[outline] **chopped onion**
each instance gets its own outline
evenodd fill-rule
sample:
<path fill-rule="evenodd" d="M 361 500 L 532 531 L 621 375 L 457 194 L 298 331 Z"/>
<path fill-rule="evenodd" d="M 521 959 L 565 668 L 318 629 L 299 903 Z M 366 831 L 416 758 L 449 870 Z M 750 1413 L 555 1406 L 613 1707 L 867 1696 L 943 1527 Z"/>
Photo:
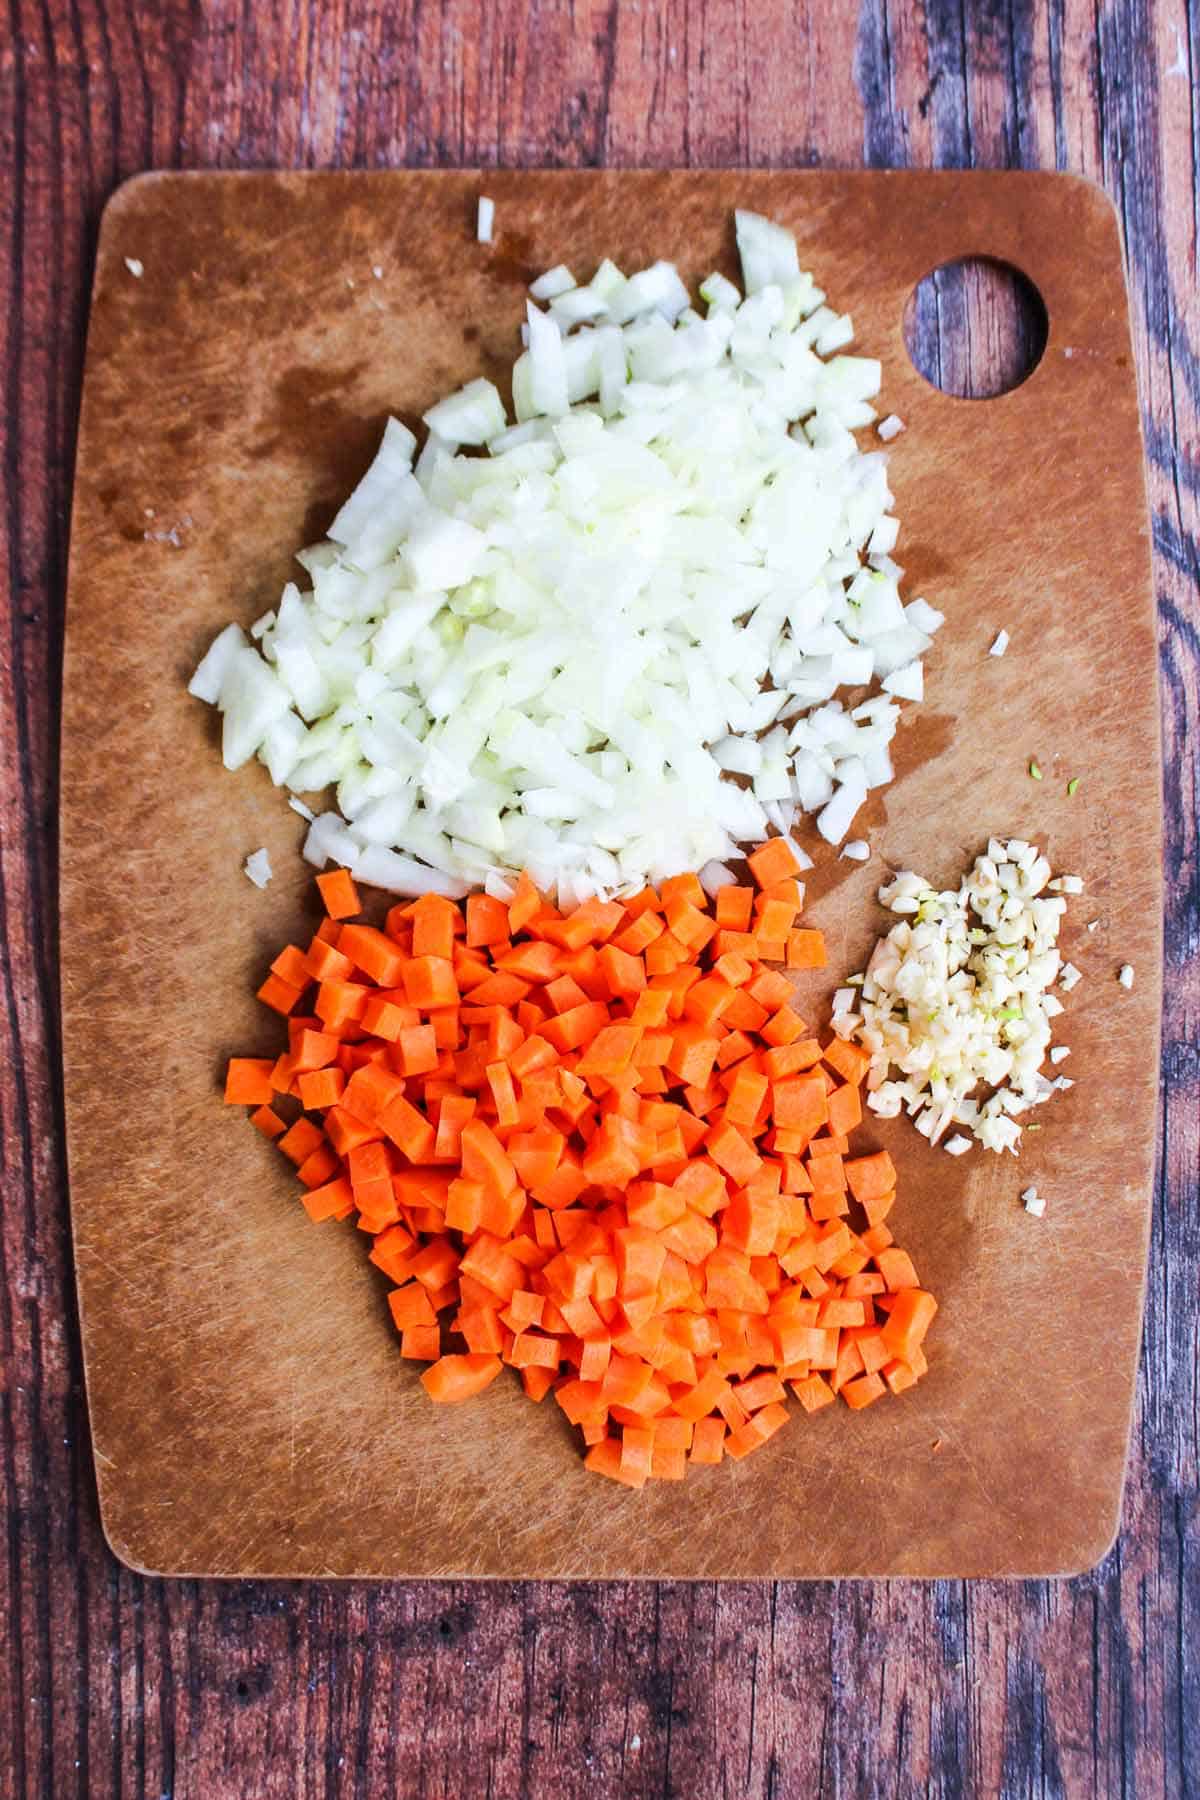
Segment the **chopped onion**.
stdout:
<path fill-rule="evenodd" d="M 867 788 L 864 779 L 848 779 L 838 787 L 833 797 L 817 816 L 817 827 L 822 837 L 832 844 L 840 843 L 853 819 L 866 797 Z"/>
<path fill-rule="evenodd" d="M 877 434 L 882 441 L 887 442 L 891 441 L 901 433 L 905 428 L 903 420 L 897 414 L 890 414 L 877 425 Z"/>
<path fill-rule="evenodd" d="M 533 298 L 540 301 L 550 301 L 574 289 L 576 285 L 574 278 L 569 269 L 560 264 L 549 270 L 530 284 L 529 291 Z"/>
<path fill-rule="evenodd" d="M 495 208 L 493 200 L 485 196 L 480 196 L 478 203 L 476 236 L 480 243 L 492 243 L 493 237 Z"/>
<path fill-rule="evenodd" d="M 216 704 L 236 654 L 240 649 L 248 647 L 246 636 L 237 624 L 230 624 L 218 634 L 193 674 L 187 690 L 190 694 L 211 704 Z"/>
<path fill-rule="evenodd" d="M 478 378 L 431 407 L 422 417 L 429 430 L 448 444 L 483 445 L 506 428 L 506 419 L 503 404 L 496 388 L 490 381 Z"/>
<path fill-rule="evenodd" d="M 989 649 L 988 655 L 997 658 L 1004 656 L 1010 642 L 1010 638 L 1007 630 L 1001 629 L 997 633 Z"/>
<path fill-rule="evenodd" d="M 914 660 L 893 671 L 886 676 L 882 684 L 885 691 L 901 699 L 919 701 L 923 699 L 924 686 L 923 679 L 923 667 L 920 661 Z"/>
<path fill-rule="evenodd" d="M 1132 965 L 1126 963 L 1120 968 L 1117 979 L 1120 985 L 1127 990 L 1133 989 L 1134 981 L 1134 970 Z"/>
<path fill-rule="evenodd" d="M 304 853 L 316 863 L 331 857 L 395 892 L 460 891 L 522 867 L 559 896 L 628 890 L 687 868 L 710 867 L 720 881 L 739 845 L 812 813 L 827 841 L 841 844 L 868 792 L 890 781 L 899 698 L 922 697 L 922 660 L 943 617 L 920 598 L 904 605 L 884 456 L 858 448 L 853 432 L 873 420 L 880 363 L 840 352 L 853 328 L 800 268 L 794 237 L 774 222 L 740 211 L 735 219 L 746 296 L 719 273 L 702 284 L 703 315 L 667 261 L 628 275 L 606 261 L 583 288 L 562 265 L 535 281 L 512 381 L 515 426 L 491 382 L 477 378 L 428 408 L 423 448 L 400 421 L 389 420 L 376 460 L 333 520 L 328 541 L 300 553 L 309 588 L 289 585 L 251 644 L 236 625 L 219 634 L 190 687 L 224 714 L 224 760 L 233 769 L 257 754 L 275 782 L 305 795 L 335 785 L 337 809 L 314 818 Z M 848 712 L 838 690 L 885 686 Z M 491 202 L 479 200 L 479 236 L 491 236 Z"/>
<path fill-rule="evenodd" d="M 268 853 L 265 848 L 260 848 L 247 857 L 244 864 L 244 872 L 259 889 L 265 888 L 272 878 L 273 873 Z"/>
<path fill-rule="evenodd" d="M 735 873 L 726 865 L 717 861 L 711 861 L 703 866 L 698 873 L 698 878 L 706 894 L 712 899 L 724 887 L 735 884 L 737 879 Z"/>

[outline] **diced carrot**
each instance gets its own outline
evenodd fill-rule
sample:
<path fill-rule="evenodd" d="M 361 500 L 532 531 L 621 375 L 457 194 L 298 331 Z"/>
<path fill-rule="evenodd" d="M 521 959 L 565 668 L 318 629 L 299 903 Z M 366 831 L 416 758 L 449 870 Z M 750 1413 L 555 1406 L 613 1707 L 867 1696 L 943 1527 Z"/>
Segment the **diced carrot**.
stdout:
<path fill-rule="evenodd" d="M 485 947 L 506 942 L 510 933 L 507 907 L 503 902 L 484 893 L 471 895 L 466 902 L 466 941 L 469 947 Z"/>
<path fill-rule="evenodd" d="M 312 1221 L 319 1222 L 329 1218 L 346 1218 L 354 1209 L 353 1193 L 349 1183 L 344 1177 L 339 1177 L 324 1186 L 306 1191 L 301 1197 L 305 1209 Z"/>
<path fill-rule="evenodd" d="M 526 1366 L 521 1369 L 522 1386 L 528 1398 L 539 1404 L 553 1388 L 557 1373 L 556 1368 Z"/>
<path fill-rule="evenodd" d="M 823 1059 L 843 1080 L 856 1085 L 862 1083 L 870 1064 L 870 1054 L 849 1040 L 835 1037 L 823 1051 Z"/>
<path fill-rule="evenodd" d="M 801 1071 L 810 1069 L 821 1060 L 820 1046 L 815 1039 L 799 1038 L 786 1045 L 770 1047 L 761 1054 L 761 1065 L 765 1074 L 774 1082 Z"/>
<path fill-rule="evenodd" d="M 709 1078 L 719 1046 L 719 1039 L 711 1035 L 704 1026 L 694 1021 L 685 1021 L 677 1026 L 672 1033 L 672 1045 L 666 1066 L 686 1085 L 703 1086 Z"/>
<path fill-rule="evenodd" d="M 814 1372 L 799 1381 L 793 1382 L 793 1390 L 805 1411 L 811 1413 L 833 1403 L 836 1397 L 834 1393 L 822 1376 Z"/>
<path fill-rule="evenodd" d="M 646 969 L 641 957 L 609 943 L 600 950 L 597 959 L 598 969 L 603 976 L 609 993 L 614 999 L 639 994 L 646 986 Z"/>
<path fill-rule="evenodd" d="M 727 1428 L 724 1420 L 718 1416 L 708 1416 L 701 1419 L 695 1424 L 689 1460 L 698 1464 L 717 1464 L 722 1461 L 724 1453 L 724 1442 Z"/>
<path fill-rule="evenodd" d="M 820 930 L 803 928 L 789 931 L 786 940 L 786 961 L 789 968 L 801 970 L 825 968 L 827 959 L 824 935 Z"/>
<path fill-rule="evenodd" d="M 862 1122 L 862 1108 L 860 1090 L 855 1084 L 847 1083 L 835 1089 L 828 1097 L 828 1125 L 832 1134 L 847 1135 Z"/>
<path fill-rule="evenodd" d="M 522 871 L 508 909 L 509 932 L 514 936 L 536 916 L 542 905 L 541 897 L 526 871 Z"/>
<path fill-rule="evenodd" d="M 937 1308 L 937 1302 L 930 1293 L 914 1288 L 905 1288 L 898 1292 L 890 1312 L 882 1328 L 882 1334 L 885 1344 L 894 1357 L 912 1364 L 914 1351 L 919 1350 Z"/>
<path fill-rule="evenodd" d="M 589 1042 L 576 1067 L 578 1075 L 599 1074 L 610 1077 L 627 1067 L 634 1055 L 642 1036 L 641 1027 L 630 1024 L 605 1025 Z"/>
<path fill-rule="evenodd" d="M 608 1008 L 601 1002 L 586 1002 L 544 1022 L 540 1032 L 541 1037 L 561 1054 L 578 1049 L 592 1040 L 608 1023 Z"/>
<path fill-rule="evenodd" d="M 355 916 L 362 910 L 356 887 L 348 871 L 343 868 L 316 877 L 316 882 L 327 913 L 332 920 L 341 920 Z"/>
<path fill-rule="evenodd" d="M 299 1073 L 297 1080 L 300 1101 L 306 1110 L 323 1110 L 336 1104 L 341 1099 L 345 1084 L 344 1072 L 335 1066 Z"/>
<path fill-rule="evenodd" d="M 896 1172 L 888 1151 L 880 1151 L 874 1154 L 851 1159 L 845 1165 L 848 1183 L 856 1199 L 862 1202 L 894 1190 L 896 1185 Z"/>
<path fill-rule="evenodd" d="M 400 1094 L 390 1102 L 379 1116 L 379 1124 L 385 1136 L 401 1150 L 411 1163 L 418 1164 L 433 1161 L 435 1154 L 435 1131 L 424 1115 Z"/>
<path fill-rule="evenodd" d="M 784 1005 L 772 1014 L 761 1028 L 761 1035 L 765 1043 L 773 1047 L 787 1045 L 803 1037 L 806 1028 L 804 1022 L 789 1005 Z"/>
<path fill-rule="evenodd" d="M 511 1161 L 497 1137 L 483 1120 L 472 1118 L 463 1128 L 461 1135 L 463 1172 L 466 1178 L 480 1181 L 486 1190 L 499 1195 L 507 1195 L 516 1184 L 516 1173 Z"/>
<path fill-rule="evenodd" d="M 611 946 L 631 956 L 640 956 L 654 940 L 662 935 L 665 929 L 663 921 L 656 913 L 648 911 L 642 913 L 611 940 Z"/>
<path fill-rule="evenodd" d="M 766 898 L 757 910 L 756 934 L 762 942 L 786 943 L 787 935 L 792 928 L 798 907 L 782 899 Z"/>
<path fill-rule="evenodd" d="M 344 1156 L 357 1144 L 380 1139 L 383 1134 L 379 1127 L 359 1120 L 342 1106 L 338 1105 L 328 1110 L 324 1119 L 325 1131 L 338 1154 Z"/>
<path fill-rule="evenodd" d="M 752 1378 L 738 1384 L 734 1390 L 739 1400 L 748 1412 L 752 1413 L 773 1402 L 781 1401 L 786 1397 L 782 1382 L 772 1373 L 765 1370 Z"/>
<path fill-rule="evenodd" d="M 752 931 L 721 927 L 714 940 L 714 954 L 719 960 L 727 955 L 735 955 L 757 961 L 759 952 L 758 940 Z M 751 923 L 748 917 L 747 924 Z"/>
<path fill-rule="evenodd" d="M 364 984 L 338 980 L 325 980 L 320 983 L 316 1003 L 316 1013 L 331 1031 L 359 1021 L 371 997 L 371 989 Z"/>
<path fill-rule="evenodd" d="M 737 1070 L 730 1088 L 725 1114 L 727 1121 L 741 1128 L 748 1129 L 754 1126 L 760 1107 L 768 1091 L 767 1077 L 754 1069 L 742 1065 Z"/>
<path fill-rule="evenodd" d="M 483 1391 L 500 1372 L 502 1365 L 498 1357 L 491 1355 L 444 1355 L 421 1376 L 422 1384 L 434 1402 L 455 1403 L 469 1399 Z"/>
<path fill-rule="evenodd" d="M 645 1485 L 646 1473 L 632 1473 L 623 1466 L 623 1453 L 622 1440 L 610 1437 L 601 1437 L 588 1451 L 584 1459 L 584 1466 L 590 1471 L 601 1474 L 632 1488 L 639 1489 Z"/>
<path fill-rule="evenodd" d="M 322 938 L 315 936 L 304 959 L 308 978 L 319 982 L 329 979 L 347 979 L 351 976 L 354 966 L 351 960 Z"/>
<path fill-rule="evenodd" d="M 753 889 L 745 886 L 727 885 L 718 890 L 715 903 L 715 916 L 718 926 L 725 930 L 747 932 L 750 926 L 755 895 Z"/>
<path fill-rule="evenodd" d="M 783 837 L 771 838 L 749 855 L 748 862 L 756 883 L 760 889 L 766 888 L 777 882 L 793 877 L 799 872 L 799 861 L 790 840 Z"/>
<path fill-rule="evenodd" d="M 883 1223 L 895 1202 L 895 1190 L 866 1199 L 861 1202 L 869 1226 L 874 1227 Z"/>
<path fill-rule="evenodd" d="M 787 1422 L 788 1415 L 785 1407 L 777 1402 L 764 1407 L 742 1426 L 732 1431 L 726 1441 L 725 1448 L 728 1455 L 739 1458 L 749 1454 L 761 1447 Z"/>
<path fill-rule="evenodd" d="M 707 1131 L 705 1145 L 707 1153 L 722 1171 L 738 1184 L 744 1186 L 755 1178 L 761 1167 L 761 1159 L 736 1127 L 725 1119 Z"/>
<path fill-rule="evenodd" d="M 338 947 L 342 954 L 349 956 L 357 968 L 361 970 L 378 986 L 390 989 L 398 985 L 407 959 L 402 949 L 385 933 L 367 925 L 353 924 L 343 927 Z"/>
<path fill-rule="evenodd" d="M 402 1332 L 412 1325 L 435 1325 L 437 1318 L 430 1297 L 420 1282 L 408 1282 L 402 1287 L 394 1287 L 387 1298 L 392 1319 L 397 1331 Z"/>
<path fill-rule="evenodd" d="M 897 1394 L 906 1390 L 916 1383 L 917 1377 L 912 1368 L 898 1359 L 893 1359 L 883 1365 L 881 1372 L 891 1392 Z"/>
<path fill-rule="evenodd" d="M 429 893 L 419 898 L 412 910 L 412 937 L 411 954 L 416 957 L 434 956 L 445 959 L 452 959 L 456 927 L 461 923 L 457 906 L 442 896 Z"/>
<path fill-rule="evenodd" d="M 448 959 L 430 956 L 409 960 L 403 965 L 402 980 L 406 996 L 409 1002 L 423 1010 L 455 1005 L 459 999 L 459 990 L 452 962 Z"/>
<path fill-rule="evenodd" d="M 273 1140 L 284 1134 L 287 1128 L 285 1121 L 268 1105 L 264 1104 L 250 1115 L 250 1122 L 269 1140 Z"/>
<path fill-rule="evenodd" d="M 550 942 L 533 940 L 519 944 L 495 957 L 495 967 L 500 971 L 516 976 L 522 980 L 536 985 L 546 983 L 554 979 L 560 968 L 560 951 Z"/>
<path fill-rule="evenodd" d="M 257 998 L 274 1010 L 285 1016 L 291 1012 L 301 997 L 302 989 L 288 982 L 278 975 L 270 973 L 257 992 Z"/>
<path fill-rule="evenodd" d="M 841 1395 L 847 1405 L 856 1410 L 862 1409 L 881 1397 L 888 1391 L 885 1384 L 878 1373 L 866 1372 L 848 1381 L 841 1389 Z"/>
<path fill-rule="evenodd" d="M 277 1140 L 277 1146 L 297 1167 L 323 1143 L 324 1139 L 322 1129 L 306 1118 L 299 1118 L 284 1135 Z"/>
<path fill-rule="evenodd" d="M 818 1075 L 795 1075 L 775 1082 L 772 1091 L 772 1115 L 777 1125 L 800 1132 L 808 1138 L 828 1120 L 828 1102 L 823 1083 Z"/>
<path fill-rule="evenodd" d="M 225 1103 L 259 1107 L 268 1104 L 274 1097 L 274 1089 L 271 1082 L 273 1059 L 231 1058 L 228 1065 L 224 1094 Z"/>
<path fill-rule="evenodd" d="M 786 1422 L 785 1382 L 809 1412 L 843 1393 L 854 1408 L 911 1385 L 926 1368 L 921 1343 L 936 1308 L 883 1221 L 895 1201 L 895 1171 L 885 1153 L 850 1156 L 850 1135 L 860 1126 L 867 1053 L 843 1039 L 821 1048 L 793 1007 L 791 979 L 768 962 L 815 966 L 819 936 L 796 925 L 803 896 L 790 844 L 777 838 L 751 854 L 757 888 L 726 886 L 711 904 L 692 874 L 619 901 L 588 900 L 562 914 L 522 875 L 509 905 L 475 894 L 462 906 L 432 894 L 391 907 L 384 930 L 326 919 L 306 952 L 287 944 L 274 961 L 264 997 L 289 1017 L 287 1050 L 275 1059 L 234 1059 L 226 1087 L 297 1165 L 303 1202 L 313 1218 L 349 1217 L 372 1239 L 371 1258 L 396 1284 L 389 1299 L 403 1356 L 430 1363 L 422 1380 L 435 1399 L 467 1398 L 510 1363 L 534 1402 L 553 1391 L 587 1445 L 586 1466 L 629 1486 L 683 1478 L 688 1464 L 749 1455 Z M 271 1104 L 274 1093 L 295 1093 L 326 1130 L 303 1118 L 288 1129 Z M 438 1313 L 450 1314 L 468 1354 L 442 1356 Z M 335 904 L 359 900 L 342 870 L 326 880 Z M 861 1237 L 845 1221 L 851 1190 L 867 1216 Z M 298 1002 L 315 981 L 307 1015 Z"/>
<path fill-rule="evenodd" d="M 875 1255 L 876 1266 L 884 1279 L 889 1292 L 910 1289 L 918 1289 L 920 1285 L 915 1268 L 907 1252 L 895 1246 L 880 1250 Z"/>
<path fill-rule="evenodd" d="M 358 1068 L 348 1081 L 340 1103 L 344 1110 L 368 1124 L 376 1123 L 388 1105 L 405 1091 L 403 1080 L 383 1064 L 367 1063 Z"/>
<path fill-rule="evenodd" d="M 439 1326 L 435 1323 L 431 1325 L 415 1325 L 404 1328 L 401 1333 L 401 1357 L 435 1362 L 439 1356 L 441 1348 L 441 1334 Z"/>
<path fill-rule="evenodd" d="M 814 1193 L 842 1193 L 847 1185 L 846 1165 L 841 1155 L 834 1152 L 824 1152 L 818 1148 L 818 1142 L 813 1142 L 805 1165 Z"/>
<path fill-rule="evenodd" d="M 411 1026 L 400 1031 L 397 1038 L 401 1072 L 406 1077 L 427 1074 L 437 1067 L 439 1054 L 434 1027 L 427 1023 L 422 1025 Z"/>

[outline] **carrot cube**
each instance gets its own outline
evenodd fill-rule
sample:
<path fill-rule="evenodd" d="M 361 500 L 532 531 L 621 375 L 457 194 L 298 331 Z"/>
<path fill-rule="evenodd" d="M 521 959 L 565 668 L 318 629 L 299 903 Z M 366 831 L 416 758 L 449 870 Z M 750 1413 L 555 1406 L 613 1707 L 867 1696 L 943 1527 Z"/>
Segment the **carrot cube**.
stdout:
<path fill-rule="evenodd" d="M 275 1090 L 271 1081 L 271 1073 L 274 1065 L 271 1059 L 243 1058 L 231 1058 L 228 1064 L 224 1094 L 224 1103 L 257 1106 L 265 1106 L 272 1100 Z"/>
<path fill-rule="evenodd" d="M 335 921 L 354 916 L 361 912 L 361 905 L 355 884 L 348 871 L 344 869 L 337 869 L 315 878 L 328 916 Z"/>
<path fill-rule="evenodd" d="M 789 931 L 786 940 L 786 961 L 789 968 L 801 970 L 821 969 L 826 966 L 827 959 L 824 935 L 820 930 L 803 928 Z"/>
<path fill-rule="evenodd" d="M 747 858 L 752 873 L 759 888 L 764 889 L 780 881 L 793 877 L 799 873 L 800 865 L 790 840 L 783 837 L 777 837 L 766 841 Z"/>

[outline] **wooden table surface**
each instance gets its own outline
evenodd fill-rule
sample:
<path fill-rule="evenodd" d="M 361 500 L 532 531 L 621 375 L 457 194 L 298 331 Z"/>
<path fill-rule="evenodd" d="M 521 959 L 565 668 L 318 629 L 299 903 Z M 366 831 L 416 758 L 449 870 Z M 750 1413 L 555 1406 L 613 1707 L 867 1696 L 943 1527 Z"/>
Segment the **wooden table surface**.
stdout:
<path fill-rule="evenodd" d="M 0 314 L 4 483 L 0 674 L 0 1121 L 3 1131 L 0 1322 L 5 1554 L 0 1565 L 0 1795 L 240 1800 L 292 1796 L 579 1796 L 1186 1795 L 1200 1786 L 1200 1536 L 1197 1503 L 1200 1128 L 1200 848 L 1197 843 L 1200 326 L 1197 285 L 1197 0 L 951 0 L 791 0 L 504 4 L 283 0 L 11 0 L 0 34 Z M 1156 554 L 1166 772 L 1167 967 L 1161 1147 L 1142 1371 L 1122 1535 L 1100 1568 L 1074 1581 L 1014 1584 L 300 1586 L 147 1581 L 114 1561 L 98 1524 L 72 1287 L 59 1078 L 55 834 L 63 596 L 72 460 L 90 269 L 100 208 L 120 179 L 147 167 L 860 164 L 1059 167 L 1091 175 L 1113 194 L 1126 238 Z M 1104 1320 L 1079 1349 L 1084 1378 L 1104 1380 Z"/>

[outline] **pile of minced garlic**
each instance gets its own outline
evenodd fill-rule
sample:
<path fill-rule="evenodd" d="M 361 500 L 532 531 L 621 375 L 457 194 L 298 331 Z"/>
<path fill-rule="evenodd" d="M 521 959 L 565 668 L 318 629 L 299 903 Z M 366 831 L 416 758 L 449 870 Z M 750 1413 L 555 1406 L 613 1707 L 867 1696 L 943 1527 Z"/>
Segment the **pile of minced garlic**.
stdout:
<path fill-rule="evenodd" d="M 1065 1046 L 1051 1047 L 1052 1020 L 1064 1009 L 1051 988 L 1065 973 L 1056 942 L 1069 895 L 1083 891 L 1079 876 L 1051 877 L 1051 865 L 1032 843 L 992 840 L 956 890 L 938 892 L 916 872 L 901 872 L 878 892 L 881 903 L 901 918 L 876 944 L 867 968 L 836 995 L 833 1024 L 840 1036 L 855 1039 L 871 1053 L 868 1104 L 882 1118 L 909 1112 L 921 1134 L 957 1156 L 969 1149 L 972 1137 L 992 1151 L 1018 1151 L 1022 1130 L 1020 1116 L 1073 1084 L 1063 1075 L 1047 1076 L 1041 1068 L 1047 1058 L 1056 1066 L 1070 1053 Z M 992 1091 L 982 1102 L 972 1097 L 981 1084 Z"/>

